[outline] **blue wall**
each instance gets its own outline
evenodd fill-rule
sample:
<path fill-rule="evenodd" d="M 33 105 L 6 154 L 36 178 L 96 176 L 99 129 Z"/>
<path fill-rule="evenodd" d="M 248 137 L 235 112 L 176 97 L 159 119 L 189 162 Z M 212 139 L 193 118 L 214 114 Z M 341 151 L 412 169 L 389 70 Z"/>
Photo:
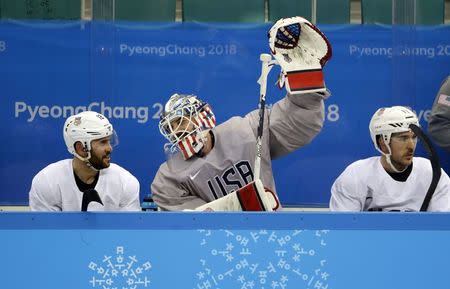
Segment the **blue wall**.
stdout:
<path fill-rule="evenodd" d="M 363 288 L 367 289 L 424 288 L 448 288 L 448 275 L 450 255 L 450 215 L 434 213 L 359 213 L 355 214 L 307 213 L 0 213 L 0 244 L 2 259 L 0 266 L 2 288 L 14 289 L 23 288 L 69 289 L 92 288 L 136 288 L 250 288 L 254 289 L 285 288 Z"/>
<path fill-rule="evenodd" d="M 211 103 L 219 123 L 234 115 L 244 115 L 257 107 L 259 88 L 256 82 L 260 73 L 259 54 L 269 52 L 266 34 L 271 24 L 222 24 L 168 23 L 155 24 L 120 22 L 36 22 L 0 21 L 0 133 L 3 137 L 0 152 L 0 177 L 3 181 L 0 197 L 0 205 L 26 205 L 32 177 L 50 162 L 69 157 L 62 136 L 62 127 L 65 117 L 76 111 L 88 108 L 102 112 L 112 120 L 121 141 L 113 155 L 113 160 L 133 173 L 141 182 L 141 196 L 146 195 L 157 169 L 164 158 L 162 147 L 165 141 L 158 133 L 157 121 L 164 102 L 173 92 L 194 93 Z M 410 106 L 419 114 L 421 124 L 425 127 L 434 98 L 442 80 L 448 75 L 450 64 L 450 26 L 420 27 L 403 27 L 356 25 L 324 25 L 320 27 L 328 37 L 333 47 L 333 57 L 325 68 L 327 85 L 334 95 L 326 102 L 326 122 L 322 132 L 310 145 L 274 163 L 276 182 L 281 201 L 286 205 L 304 205 L 327 206 L 332 182 L 348 164 L 357 159 L 378 154 L 371 144 L 368 128 L 369 118 L 378 107 L 400 104 Z M 270 84 L 275 83 L 278 72 L 275 68 L 270 76 L 267 101 L 269 105 L 283 97 L 284 93 Z M 444 167 L 449 171 L 450 158 L 440 151 Z"/>

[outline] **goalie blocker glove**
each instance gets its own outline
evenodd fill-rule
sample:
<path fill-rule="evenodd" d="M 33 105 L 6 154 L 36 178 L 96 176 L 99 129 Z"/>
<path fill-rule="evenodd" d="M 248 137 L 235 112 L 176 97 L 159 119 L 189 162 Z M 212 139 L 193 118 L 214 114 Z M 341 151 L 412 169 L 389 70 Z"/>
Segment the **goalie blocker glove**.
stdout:
<path fill-rule="evenodd" d="M 208 203 L 196 208 L 195 211 L 276 211 L 279 207 L 279 202 L 277 196 L 272 191 L 265 189 L 260 179 L 258 179 L 235 191 L 214 201 Z"/>
<path fill-rule="evenodd" d="M 288 92 L 293 95 L 314 92 L 325 92 L 326 88 L 322 69 L 326 63 L 332 56 L 332 49 L 328 40 L 322 32 L 314 25 L 307 20 L 301 17 L 292 17 L 279 19 L 269 31 L 269 45 L 273 55 L 281 67 L 281 73 L 278 82 L 280 89 L 285 85 Z"/>

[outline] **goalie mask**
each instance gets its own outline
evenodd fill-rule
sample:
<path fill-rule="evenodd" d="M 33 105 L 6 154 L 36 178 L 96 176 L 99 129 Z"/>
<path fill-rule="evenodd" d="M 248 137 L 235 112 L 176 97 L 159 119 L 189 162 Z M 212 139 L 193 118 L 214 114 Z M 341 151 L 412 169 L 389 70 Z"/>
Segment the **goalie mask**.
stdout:
<path fill-rule="evenodd" d="M 413 124 L 420 128 L 418 119 L 414 112 L 407 108 L 402 106 L 395 106 L 387 108 L 379 108 L 372 117 L 369 126 L 372 141 L 376 149 L 381 153 L 386 156 L 386 159 L 391 168 L 396 172 L 400 172 L 393 166 L 390 158 L 392 153 L 389 145 L 391 141 L 392 134 L 411 131 L 410 124 Z M 377 140 L 380 136 L 389 151 L 387 154 L 382 151 L 378 144 Z"/>
<path fill-rule="evenodd" d="M 281 68 L 281 72 L 278 84 L 281 89 L 285 84 L 287 91 L 291 94 L 300 94 L 314 92 L 320 92 L 329 95 L 326 88 L 322 69 L 325 65 L 332 55 L 332 48 L 326 36 L 314 25 L 307 20 L 301 17 L 280 18 L 269 31 L 269 44 L 271 51 Z"/>
<path fill-rule="evenodd" d="M 92 169 L 96 170 L 89 161 L 91 158 L 91 142 L 95 140 L 101 139 L 106 137 L 110 137 L 110 145 L 113 147 L 118 145 L 118 138 L 111 124 L 106 117 L 99 113 L 92 111 L 85 111 L 78 114 L 68 117 L 65 122 L 63 129 L 63 134 L 65 143 L 69 152 L 81 160 L 87 163 Z M 75 145 L 77 142 L 81 142 L 87 154 L 86 158 L 78 154 L 75 149 Z"/>
<path fill-rule="evenodd" d="M 214 114 L 208 104 L 200 100 L 194 95 L 173 94 L 167 102 L 164 108 L 159 124 L 159 129 L 161 133 L 169 142 L 165 147 L 166 153 L 170 154 L 180 150 L 185 161 L 195 155 L 199 154 L 204 146 L 206 134 L 210 129 L 214 128 L 216 123 Z"/>

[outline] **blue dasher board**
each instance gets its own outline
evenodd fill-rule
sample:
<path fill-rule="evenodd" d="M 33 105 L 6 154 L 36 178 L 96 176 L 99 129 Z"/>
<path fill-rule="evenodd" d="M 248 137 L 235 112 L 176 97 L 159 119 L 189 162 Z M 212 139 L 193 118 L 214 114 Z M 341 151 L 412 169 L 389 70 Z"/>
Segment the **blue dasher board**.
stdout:
<path fill-rule="evenodd" d="M 2 288 L 14 289 L 25 288 L 67 289 L 98 288 L 106 289 L 157 288 L 212 288 L 216 289 L 231 288 L 267 289 L 272 288 L 324 288 L 329 289 L 364 288 L 368 289 L 423 288 L 448 288 L 448 275 L 450 255 L 450 214 L 418 213 L 299 213 L 295 212 L 277 213 L 159 213 L 0 213 L 0 244 L 2 259 L 0 267 Z"/>

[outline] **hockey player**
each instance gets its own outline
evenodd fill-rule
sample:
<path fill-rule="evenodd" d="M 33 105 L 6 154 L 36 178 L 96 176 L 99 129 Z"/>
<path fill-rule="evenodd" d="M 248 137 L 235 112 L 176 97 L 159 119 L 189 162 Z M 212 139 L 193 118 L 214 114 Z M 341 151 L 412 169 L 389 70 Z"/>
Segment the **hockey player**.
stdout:
<path fill-rule="evenodd" d="M 160 131 L 169 142 L 166 150 L 174 153 L 160 167 L 151 185 L 154 200 L 162 210 L 207 210 L 234 211 L 238 210 L 267 211 L 280 209 L 272 171 L 271 160 L 281 157 L 309 143 L 321 130 L 324 119 L 324 99 L 330 95 L 323 81 L 322 68 L 331 56 L 331 47 L 323 34 L 312 24 L 299 16 L 280 20 L 271 28 L 269 41 L 272 52 L 282 69 L 282 80 L 286 79 L 287 96 L 273 105 L 271 109 L 266 110 L 263 121 L 261 168 L 260 179 L 254 179 L 255 170 L 254 162 L 256 155 L 256 139 L 260 120 L 258 110 L 252 111 L 244 117 L 234 117 L 215 127 L 215 118 L 210 106 L 195 95 L 173 94 L 165 105 L 159 125 Z"/>
<path fill-rule="evenodd" d="M 357 161 L 349 165 L 335 181 L 331 190 L 330 210 L 335 211 L 419 211 L 424 200 L 432 179 L 432 168 L 428 159 L 413 156 L 416 148 L 417 137 L 410 129 L 411 124 L 419 126 L 417 116 L 409 109 L 400 105 L 387 108 L 381 108 L 376 111 L 370 122 L 369 128 L 372 140 L 376 148 L 382 155 Z M 428 211 L 449 211 L 450 180 L 447 174 L 441 169 L 441 176 L 428 207 Z"/>
<path fill-rule="evenodd" d="M 139 194 L 139 181 L 125 169 L 111 162 L 112 147 L 117 139 L 113 127 L 105 116 L 92 111 L 85 111 L 67 118 L 63 128 L 63 135 L 68 151 L 75 157 L 53 163 L 41 170 L 33 179 L 29 195 L 29 203 L 31 211 L 78 211 L 82 210 L 99 211 L 140 211 Z"/>
<path fill-rule="evenodd" d="M 441 86 L 439 91 L 434 102 L 428 128 L 428 131 L 435 141 L 438 144 L 450 152 L 450 76 L 448 76 Z"/>

